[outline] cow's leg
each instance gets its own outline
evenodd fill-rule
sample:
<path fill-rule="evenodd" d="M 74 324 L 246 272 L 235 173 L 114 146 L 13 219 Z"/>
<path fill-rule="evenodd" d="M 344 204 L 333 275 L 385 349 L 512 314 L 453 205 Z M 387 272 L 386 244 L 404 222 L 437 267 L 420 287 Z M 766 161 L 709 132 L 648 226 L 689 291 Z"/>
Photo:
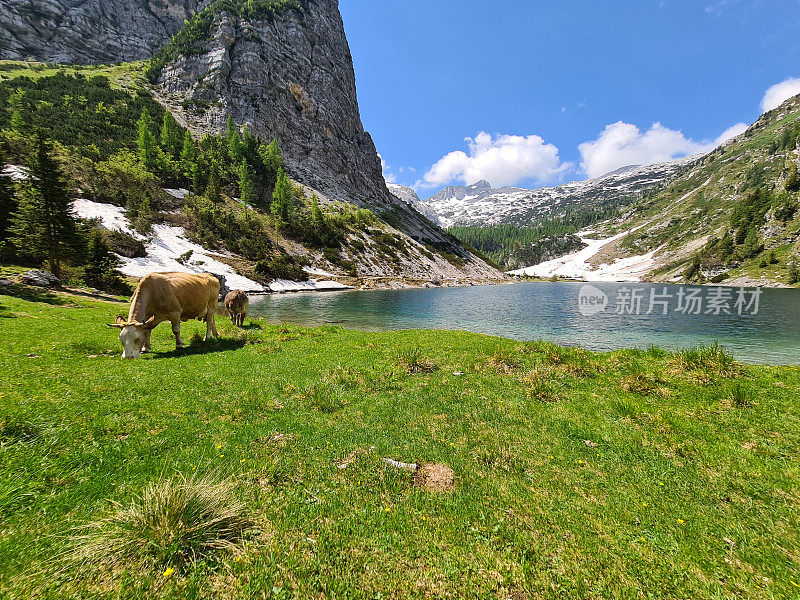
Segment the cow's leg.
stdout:
<path fill-rule="evenodd" d="M 210 323 L 211 331 L 213 335 L 215 338 L 219 338 L 219 334 L 216 327 L 215 318 L 215 312 L 212 308 L 209 312 L 211 316 L 210 319 Z"/>
<path fill-rule="evenodd" d="M 184 344 L 181 335 L 181 322 L 180 317 L 171 319 L 172 331 L 176 338 L 176 349 L 180 349 L 184 348 Z"/>
<path fill-rule="evenodd" d="M 151 349 L 151 337 L 152 329 L 147 329 L 144 334 L 144 342 L 142 350 L 143 353 L 149 353 Z"/>

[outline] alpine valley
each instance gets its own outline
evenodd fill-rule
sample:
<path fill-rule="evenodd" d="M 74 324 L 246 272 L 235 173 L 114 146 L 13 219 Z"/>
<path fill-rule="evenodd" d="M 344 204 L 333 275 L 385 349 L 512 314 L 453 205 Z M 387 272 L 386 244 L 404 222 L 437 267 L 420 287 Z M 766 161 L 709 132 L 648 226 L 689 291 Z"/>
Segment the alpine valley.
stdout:
<path fill-rule="evenodd" d="M 800 97 L 794 97 L 763 116 L 744 133 L 705 155 L 685 158 L 670 163 L 627 167 L 598 178 L 545 189 L 493 188 L 484 180 L 468 186 L 449 187 L 423 201 L 394 185 L 393 193 L 413 203 L 418 210 L 468 244 L 475 247 L 517 275 L 598 280 L 711 283 L 784 286 L 798 284 L 798 258 L 800 254 L 800 228 L 798 167 L 800 163 Z"/>

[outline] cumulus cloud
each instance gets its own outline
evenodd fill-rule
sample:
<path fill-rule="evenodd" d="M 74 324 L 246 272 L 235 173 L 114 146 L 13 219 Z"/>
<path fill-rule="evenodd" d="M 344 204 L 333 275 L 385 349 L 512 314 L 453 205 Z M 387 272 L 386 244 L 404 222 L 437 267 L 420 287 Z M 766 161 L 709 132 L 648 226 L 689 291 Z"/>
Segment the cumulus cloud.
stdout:
<path fill-rule="evenodd" d="M 493 135 L 481 131 L 475 138 L 465 138 L 469 152 L 455 151 L 448 154 L 434 164 L 415 186 L 423 188 L 430 188 L 440 185 L 456 182 L 460 182 L 468 185 L 485 179 L 494 187 L 513 185 L 525 179 L 535 179 L 543 183 L 553 182 L 572 165 L 568 163 L 562 163 L 558 148 L 551 144 L 546 144 L 540 136 Z"/>
<path fill-rule="evenodd" d="M 647 165 L 671 161 L 687 156 L 709 152 L 726 141 L 744 132 L 748 126 L 742 122 L 729 128 L 715 140 L 699 142 L 686 137 L 681 131 L 671 129 L 656 121 L 648 130 L 643 132 L 636 126 L 621 121 L 607 126 L 597 139 L 585 142 L 579 146 L 583 169 L 589 177 L 598 177 L 623 167 L 635 165 Z"/>
<path fill-rule="evenodd" d="M 791 97 L 800 94 L 800 78 L 788 78 L 784 81 L 768 88 L 762 100 L 761 105 L 762 112 L 767 112 L 776 108 Z"/>

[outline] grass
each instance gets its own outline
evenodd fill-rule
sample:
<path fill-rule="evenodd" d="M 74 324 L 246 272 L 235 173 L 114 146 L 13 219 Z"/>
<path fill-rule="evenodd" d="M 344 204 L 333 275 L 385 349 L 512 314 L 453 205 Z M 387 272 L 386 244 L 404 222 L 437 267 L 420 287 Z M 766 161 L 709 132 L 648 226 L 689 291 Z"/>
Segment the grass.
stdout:
<path fill-rule="evenodd" d="M 139 361 L 120 361 L 118 340 L 104 324 L 120 312 L 121 304 L 68 295 L 59 303 L 20 293 L 0 296 L 0 541 L 0 598 L 455 598 L 764 599 L 797 598 L 800 586 L 800 369 L 735 365 L 719 347 L 674 354 L 655 349 L 597 354 L 540 343 L 527 344 L 461 332 L 411 331 L 380 334 L 260 323 L 240 333 L 220 318 L 221 339 L 176 352 L 168 326 L 153 331 L 153 354 Z M 452 468 L 453 491 L 426 491 L 409 472 L 387 466 L 382 459 Z M 236 515 L 222 530 L 196 525 L 217 522 L 215 515 Z M 196 322 L 183 325 L 186 340 L 203 328 Z M 214 511 L 187 511 L 190 497 Z M 108 551 L 90 550 L 98 539 Z"/>

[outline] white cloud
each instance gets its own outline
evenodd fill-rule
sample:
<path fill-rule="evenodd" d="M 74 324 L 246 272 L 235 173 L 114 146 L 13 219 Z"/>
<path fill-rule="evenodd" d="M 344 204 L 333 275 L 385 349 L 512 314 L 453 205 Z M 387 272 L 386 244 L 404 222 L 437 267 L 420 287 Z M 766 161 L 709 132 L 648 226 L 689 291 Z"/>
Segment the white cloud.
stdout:
<path fill-rule="evenodd" d="M 621 121 L 607 126 L 597 139 L 583 143 L 578 147 L 582 157 L 582 167 L 589 177 L 598 177 L 623 167 L 635 165 L 648 165 L 675 160 L 686 156 L 709 152 L 722 143 L 744 132 L 747 127 L 743 122 L 729 128 L 715 140 L 698 142 L 684 136 L 682 132 L 668 128 L 657 122 L 652 125 L 649 130 L 643 132 L 636 126 Z"/>
<path fill-rule="evenodd" d="M 784 81 L 768 88 L 762 100 L 761 105 L 762 112 L 767 112 L 776 108 L 791 97 L 800 94 L 800 78 L 788 78 Z"/>
<path fill-rule="evenodd" d="M 469 148 L 469 154 L 462 151 L 451 152 L 436 162 L 415 186 L 423 188 L 429 188 L 449 183 L 460 182 L 468 185 L 485 179 L 494 187 L 513 185 L 525 179 L 536 179 L 543 183 L 555 181 L 557 177 L 572 166 L 561 162 L 558 148 L 551 144 L 546 144 L 540 136 L 492 135 L 482 131 L 474 138 L 465 138 Z"/>
<path fill-rule="evenodd" d="M 380 160 L 383 176 L 387 183 L 396 183 L 396 176 L 391 172 L 391 168 L 384 159 L 381 154 L 377 154 Z"/>

